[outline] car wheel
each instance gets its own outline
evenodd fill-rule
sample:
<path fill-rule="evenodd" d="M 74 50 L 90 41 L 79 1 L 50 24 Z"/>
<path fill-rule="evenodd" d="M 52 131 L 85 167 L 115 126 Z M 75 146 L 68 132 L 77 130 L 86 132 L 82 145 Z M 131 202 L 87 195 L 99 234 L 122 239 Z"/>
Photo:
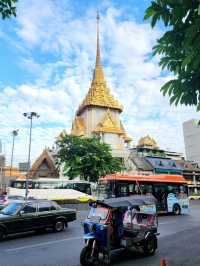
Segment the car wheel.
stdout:
<path fill-rule="evenodd" d="M 156 237 L 153 235 L 149 235 L 145 240 L 143 251 L 146 256 L 150 256 L 154 254 L 156 250 L 157 246 L 157 242 L 156 244 L 157 240 Z"/>
<path fill-rule="evenodd" d="M 54 225 L 54 228 L 53 228 L 55 232 L 60 232 L 64 230 L 65 228 L 65 226 L 64 221 L 60 220 L 57 220 Z"/>
<path fill-rule="evenodd" d="M 3 241 L 1 240 L 5 239 L 6 235 L 3 229 L 0 229 L 0 241 Z"/>
<path fill-rule="evenodd" d="M 173 214 L 176 215 L 180 215 L 181 213 L 181 209 L 179 205 L 177 204 L 176 203 L 173 207 Z"/>

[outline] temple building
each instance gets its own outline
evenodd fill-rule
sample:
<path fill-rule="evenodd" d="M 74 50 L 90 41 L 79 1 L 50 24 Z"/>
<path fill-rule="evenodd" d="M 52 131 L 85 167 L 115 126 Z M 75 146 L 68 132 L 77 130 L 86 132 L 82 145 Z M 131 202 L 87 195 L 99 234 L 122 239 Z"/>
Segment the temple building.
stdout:
<path fill-rule="evenodd" d="M 159 147 L 157 143 L 151 136 L 147 135 L 145 136 L 140 138 L 136 147 L 131 148 L 131 153 L 138 157 L 150 156 L 155 157 L 167 158 L 175 160 L 182 160 L 184 156 L 182 155 L 184 154 L 172 151 L 164 150 Z"/>
<path fill-rule="evenodd" d="M 35 161 L 31 167 L 31 168 L 28 173 L 28 177 L 32 179 L 41 178 L 59 178 L 59 174 L 60 176 L 57 166 L 56 168 L 55 160 L 56 154 L 54 150 L 53 149 L 45 148 L 41 154 Z"/>
<path fill-rule="evenodd" d="M 99 136 L 102 141 L 110 145 L 112 150 L 113 156 L 123 158 L 127 156 L 128 150 L 127 148 L 132 139 L 128 137 L 126 132 L 120 119 L 120 114 L 122 113 L 123 109 L 122 105 L 115 99 L 108 88 L 104 74 L 103 68 L 101 62 L 100 50 L 99 37 L 99 15 L 97 12 L 97 42 L 96 61 L 91 84 L 88 92 L 85 98 L 80 105 L 77 110 L 72 125 L 71 134 L 77 136 L 90 137 L 95 136 Z"/>
<path fill-rule="evenodd" d="M 130 149 L 130 153 L 128 159 L 125 163 L 126 169 L 129 174 L 140 174 L 144 175 L 155 174 L 160 174 L 164 173 L 173 174 L 183 174 L 183 167 L 177 162 L 183 159 L 183 154 L 179 153 L 167 151 L 160 149 L 157 143 L 153 138 L 147 135 L 139 139 L 137 146 Z"/>

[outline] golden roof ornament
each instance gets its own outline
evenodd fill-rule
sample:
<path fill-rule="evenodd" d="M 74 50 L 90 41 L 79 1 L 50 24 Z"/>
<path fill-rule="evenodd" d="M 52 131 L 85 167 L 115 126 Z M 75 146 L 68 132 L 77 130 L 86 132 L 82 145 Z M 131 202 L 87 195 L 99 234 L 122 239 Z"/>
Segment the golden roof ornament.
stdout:
<path fill-rule="evenodd" d="M 137 147 L 147 147 L 154 148 L 158 148 L 158 146 L 155 140 L 148 135 L 146 136 L 141 138 L 138 143 Z"/>
<path fill-rule="evenodd" d="M 97 126 L 93 131 L 94 132 L 100 132 L 115 133 L 120 134 L 118 135 L 124 134 L 124 130 L 119 126 L 117 122 L 114 118 L 109 110 L 108 109 L 103 118 Z"/>
<path fill-rule="evenodd" d="M 120 122 L 120 126 L 123 132 L 124 132 L 122 136 L 124 140 L 126 143 L 130 143 L 132 140 L 133 139 L 129 136 L 128 135 L 122 123 L 123 122 Z"/>
<path fill-rule="evenodd" d="M 95 68 L 93 73 L 93 77 L 90 88 L 85 98 L 82 103 L 79 107 L 76 115 L 80 115 L 86 107 L 91 106 L 105 107 L 118 110 L 120 112 L 124 111 L 122 106 L 113 96 L 110 92 L 109 88 L 107 86 L 104 75 L 103 68 L 101 64 L 100 50 L 99 33 L 99 22 L 100 16 L 99 18 L 99 14 L 97 11 L 97 42 L 96 55 L 96 59 Z"/>
<path fill-rule="evenodd" d="M 64 137 L 68 135 L 66 130 L 64 130 L 55 138 L 60 141 L 64 138 Z"/>
<path fill-rule="evenodd" d="M 72 124 L 71 135 L 78 136 L 84 136 L 85 134 L 85 126 L 83 118 L 79 116 L 76 116 Z"/>

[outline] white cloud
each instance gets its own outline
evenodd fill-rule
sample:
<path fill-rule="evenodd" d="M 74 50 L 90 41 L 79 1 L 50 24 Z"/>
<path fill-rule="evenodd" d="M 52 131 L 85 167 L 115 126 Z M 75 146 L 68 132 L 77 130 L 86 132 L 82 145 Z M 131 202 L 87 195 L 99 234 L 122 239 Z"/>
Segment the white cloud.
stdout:
<path fill-rule="evenodd" d="M 67 8 L 62 10 L 61 1 L 55 1 L 45 0 L 41 6 L 41 0 L 19 1 L 19 11 L 16 30 L 21 42 L 15 45 L 23 48 L 20 51 L 20 63 L 25 69 L 35 75 L 35 83 L 26 82 L 13 88 L 5 87 L 1 93 L 0 104 L 0 138 L 5 139 L 7 155 L 9 159 L 11 147 L 11 137 L 10 133 L 15 127 L 20 129 L 16 142 L 15 162 L 24 161 L 27 157 L 28 121 L 21 114 L 28 111 L 36 111 L 40 114 L 40 118 L 34 122 L 32 158 L 36 157 L 44 147 L 52 144 L 56 135 L 64 128 L 70 129 L 73 116 L 76 109 L 84 97 L 90 85 L 95 58 L 96 37 L 95 16 L 95 10 L 91 9 L 81 17 L 77 18 L 69 6 L 74 2 L 66 2 Z M 124 106 L 124 111 L 122 115 L 122 119 L 129 134 L 133 136 L 135 145 L 141 136 L 148 134 L 152 135 L 157 141 L 161 148 L 168 148 L 175 151 L 183 151 L 182 122 L 193 117 L 198 117 L 193 108 L 180 107 L 176 108 L 169 106 L 168 98 L 164 98 L 159 90 L 161 86 L 169 77 L 162 78 L 157 58 L 150 59 L 149 55 L 156 40 L 161 34 L 158 29 L 152 30 L 148 24 L 138 23 L 133 19 L 123 19 L 123 10 L 115 9 L 110 2 L 106 6 L 102 4 L 105 10 L 101 19 L 100 29 L 101 33 L 102 54 L 107 80 L 112 92 Z M 47 61 L 42 63 L 32 55 L 38 51 L 46 57 Z M 56 55 L 56 60 L 47 60 L 49 54 Z"/>

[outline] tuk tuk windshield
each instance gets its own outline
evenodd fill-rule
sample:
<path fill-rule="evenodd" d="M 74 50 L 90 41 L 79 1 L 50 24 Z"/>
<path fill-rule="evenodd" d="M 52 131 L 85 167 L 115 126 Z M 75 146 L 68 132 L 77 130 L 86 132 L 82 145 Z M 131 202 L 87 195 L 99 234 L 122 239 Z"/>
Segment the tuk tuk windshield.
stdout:
<path fill-rule="evenodd" d="M 92 207 L 90 210 L 88 217 L 90 219 L 92 219 L 94 217 L 98 217 L 102 220 L 105 220 L 108 214 L 108 210 L 109 211 L 107 208 L 101 207 Z"/>

